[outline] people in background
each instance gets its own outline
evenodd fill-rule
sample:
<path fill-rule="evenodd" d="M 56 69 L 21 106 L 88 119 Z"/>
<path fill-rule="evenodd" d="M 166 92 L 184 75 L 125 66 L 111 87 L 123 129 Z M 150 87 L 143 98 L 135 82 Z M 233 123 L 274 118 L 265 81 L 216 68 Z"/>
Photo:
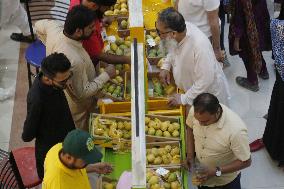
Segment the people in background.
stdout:
<path fill-rule="evenodd" d="M 63 27 L 59 22 L 51 20 L 41 20 L 35 23 L 38 38 L 41 39 L 46 46 L 46 51 L 47 55 L 56 52 L 64 53 L 71 62 L 73 76 L 70 80 L 70 84 L 66 87 L 66 95 L 68 102 L 76 127 L 88 131 L 88 123 L 90 112 L 95 111 L 96 105 L 96 94 L 109 79 L 115 76 L 115 69 L 113 65 L 107 66 L 104 72 L 97 76 L 95 68 L 90 57 L 82 45 L 82 40 L 87 39 L 91 36 L 94 31 L 95 25 L 95 16 L 94 12 L 82 5 L 79 5 L 72 8 L 67 15 L 66 20 Z"/>
<path fill-rule="evenodd" d="M 41 66 L 41 71 L 34 81 L 33 84 L 28 93 L 27 100 L 27 114 L 23 129 L 22 138 L 25 143 L 36 139 L 35 144 L 35 152 L 37 172 L 40 178 L 43 179 L 44 173 L 44 159 L 49 149 L 56 144 L 63 141 L 65 137 L 71 130 L 75 129 L 75 125 L 69 108 L 67 100 L 63 91 L 65 88 L 68 81 L 72 76 L 71 67 L 71 63 L 63 53 L 52 53 L 43 60 Z"/>
<path fill-rule="evenodd" d="M 68 189 L 72 188 L 81 189 L 91 189 L 90 183 L 88 178 L 87 173 L 95 172 L 101 174 L 108 174 L 112 172 L 112 166 L 107 163 L 100 163 L 102 156 L 101 152 L 96 148 L 94 144 L 93 139 L 87 132 L 77 129 L 70 132 L 66 137 L 63 142 L 55 145 L 50 149 L 46 156 L 44 164 L 45 169 L 45 173 L 42 185 L 42 189 Z"/>
<path fill-rule="evenodd" d="M 247 74 L 246 78 L 241 76 L 236 77 L 236 83 L 240 86 L 256 93 L 259 89 L 258 75 L 263 80 L 269 79 L 269 74 L 266 67 L 266 63 L 262 55 L 262 51 L 271 51 L 271 41 L 269 25 L 270 21 L 270 17 L 268 12 L 266 0 L 253 0 L 249 1 L 243 0 L 231 0 L 231 18 L 229 32 L 229 46 L 231 55 L 237 55 L 241 58 L 244 63 L 246 70 Z"/>
<path fill-rule="evenodd" d="M 177 87 L 183 90 L 186 94 L 177 94 L 169 98 L 169 103 L 171 106 L 184 105 L 191 106 L 194 98 L 201 93 L 208 92 L 218 96 L 218 97 L 222 103 L 227 104 L 229 95 L 227 85 L 227 81 L 222 70 L 221 66 L 215 58 L 214 51 L 210 42 L 206 35 L 202 32 L 194 25 L 185 21 L 182 15 L 173 8 L 168 8 L 163 10 L 158 14 L 158 18 L 156 24 L 156 29 L 158 34 L 161 38 L 161 47 L 166 49 L 168 53 L 166 58 L 161 68 L 160 77 L 164 84 L 170 84 L 170 70 L 172 69 L 174 80 Z"/>
<path fill-rule="evenodd" d="M 114 55 L 103 52 L 104 44 L 104 39 L 101 37 L 105 35 L 104 34 L 103 26 L 107 26 L 113 21 L 109 18 L 104 18 L 103 16 L 105 11 L 109 10 L 111 6 L 113 6 L 116 2 L 116 0 L 71 0 L 70 5 L 70 9 L 71 9 L 75 6 L 81 4 L 87 7 L 91 10 L 95 12 L 97 18 L 95 20 L 95 29 L 93 33 L 90 38 L 83 40 L 83 46 L 86 50 L 90 56 L 95 65 L 96 64 L 100 61 L 103 61 L 107 63 L 114 64 L 123 64 L 128 63 L 129 65 L 131 61 L 129 56 L 122 56 Z"/>
<path fill-rule="evenodd" d="M 33 42 L 32 36 L 31 35 L 29 26 L 28 21 L 27 14 L 25 10 L 21 4 L 19 0 L 1 0 L 0 23 L 0 27 L 4 27 L 5 25 L 9 24 L 17 26 L 20 30 L 22 32 L 18 33 L 12 33 L 10 37 L 13 40 L 21 42 L 26 42 L 30 43 Z"/>
<path fill-rule="evenodd" d="M 245 124 L 237 114 L 224 105 L 220 103 L 216 96 L 208 93 L 204 93 L 199 95 L 194 99 L 192 108 L 191 108 L 186 121 L 188 127 L 186 144 L 187 158 L 188 165 L 191 164 L 195 165 L 199 164 L 199 167 L 203 167 L 203 170 L 197 176 L 197 183 L 199 183 L 199 189 L 241 189 L 240 179 L 241 175 L 240 170 L 249 167 L 251 163 L 251 156 L 249 146 L 247 128 Z"/>
<path fill-rule="evenodd" d="M 284 52 L 283 30 L 284 26 L 284 3 L 282 3 L 280 13 L 278 19 L 273 19 L 271 22 L 272 42 L 273 48 L 273 53 L 275 58 L 276 76 L 276 81 L 275 81 L 271 97 L 270 103 L 265 130 L 262 138 L 256 140 L 250 144 L 251 151 L 253 152 L 259 150 L 264 147 L 266 148 L 268 152 L 272 159 L 277 161 L 279 166 L 284 170 L 284 137 L 283 139 L 284 133 L 283 123 L 284 101 L 284 56 L 283 52 Z"/>
<path fill-rule="evenodd" d="M 224 58 L 220 44 L 220 35 L 219 18 L 218 14 L 219 10 L 220 0 L 177 0 L 176 3 L 177 10 L 181 13 L 186 21 L 190 22 L 198 27 L 212 42 L 213 47 L 216 58 L 219 62 L 223 62 Z"/>

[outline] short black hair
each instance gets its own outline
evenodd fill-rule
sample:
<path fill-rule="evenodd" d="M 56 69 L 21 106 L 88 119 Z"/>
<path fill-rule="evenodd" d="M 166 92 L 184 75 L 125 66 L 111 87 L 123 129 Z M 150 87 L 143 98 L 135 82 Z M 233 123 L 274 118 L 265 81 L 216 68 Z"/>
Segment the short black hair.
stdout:
<path fill-rule="evenodd" d="M 75 33 L 76 29 L 83 29 L 91 24 L 96 19 L 96 15 L 95 12 L 82 5 L 76 5 L 78 6 L 74 6 L 68 13 L 65 21 L 64 28 L 64 32 L 69 35 L 73 35 Z"/>
<path fill-rule="evenodd" d="M 163 23 L 169 28 L 180 33 L 185 31 L 186 27 L 185 20 L 183 16 L 177 11 L 172 7 L 168 8 L 167 8 L 158 13 L 158 21 L 162 22 Z"/>
<path fill-rule="evenodd" d="M 87 1 L 91 1 L 99 5 L 106 6 L 114 6 L 112 5 L 116 4 L 117 0 L 89 0 Z"/>
<path fill-rule="evenodd" d="M 194 112 L 201 113 L 207 112 L 211 114 L 216 114 L 221 106 L 217 97 L 209 93 L 202 93 L 195 98 L 193 102 Z"/>
<path fill-rule="evenodd" d="M 53 78 L 55 77 L 57 73 L 61 73 L 65 72 L 69 70 L 71 66 L 71 64 L 68 58 L 62 53 L 55 53 L 51 54 L 45 58 L 43 60 L 41 64 L 41 70 L 43 74 L 49 77 Z"/>

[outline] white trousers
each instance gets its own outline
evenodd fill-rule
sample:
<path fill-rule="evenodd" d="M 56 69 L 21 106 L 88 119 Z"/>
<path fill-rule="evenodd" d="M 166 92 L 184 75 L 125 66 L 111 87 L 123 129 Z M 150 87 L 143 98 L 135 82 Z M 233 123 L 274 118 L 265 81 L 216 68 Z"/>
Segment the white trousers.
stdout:
<path fill-rule="evenodd" d="M 26 10 L 24 9 L 19 0 L 0 0 L 1 2 L 0 10 L 1 8 L 0 15 L 0 26 L 5 27 L 5 25 L 16 25 L 21 31 L 24 35 L 30 35 L 30 31 L 28 21 Z"/>

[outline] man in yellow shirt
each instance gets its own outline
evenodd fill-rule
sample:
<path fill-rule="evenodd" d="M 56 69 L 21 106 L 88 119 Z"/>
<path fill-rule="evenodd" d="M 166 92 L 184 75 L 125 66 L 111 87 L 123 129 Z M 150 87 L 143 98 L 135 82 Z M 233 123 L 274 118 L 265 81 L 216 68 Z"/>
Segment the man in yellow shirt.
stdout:
<path fill-rule="evenodd" d="M 192 162 L 194 158 L 194 154 L 196 154 L 195 161 L 195 165 L 200 164 L 203 169 L 202 173 L 197 175 L 197 181 L 201 186 L 197 187 L 200 189 L 241 189 L 240 178 L 240 170 L 250 166 L 251 162 L 251 157 L 246 126 L 239 116 L 234 112 L 224 105 L 219 103 L 218 99 L 214 95 L 207 93 L 202 93 L 195 98 L 193 102 L 193 107 L 191 108 L 186 122 L 189 127 L 187 130 L 187 158 L 188 162 Z"/>
<path fill-rule="evenodd" d="M 45 163 L 45 172 L 43 181 L 42 185 L 42 189 L 91 189 L 87 173 L 94 172 L 101 174 L 107 174 L 112 172 L 112 168 L 110 164 L 106 163 L 99 163 L 102 157 L 102 155 L 99 151 L 95 146 L 91 137 L 87 132 L 77 129 L 70 132 L 65 138 L 63 143 L 59 143 L 52 147 L 49 151 L 46 156 Z"/>

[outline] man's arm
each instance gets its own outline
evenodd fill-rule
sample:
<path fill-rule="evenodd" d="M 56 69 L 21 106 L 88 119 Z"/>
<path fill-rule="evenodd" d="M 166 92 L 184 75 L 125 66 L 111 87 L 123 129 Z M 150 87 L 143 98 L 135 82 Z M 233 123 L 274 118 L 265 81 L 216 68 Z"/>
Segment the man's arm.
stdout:
<path fill-rule="evenodd" d="M 98 90 L 102 88 L 103 84 L 105 84 L 110 78 L 107 72 L 104 72 L 102 73 L 92 81 L 89 81 L 84 65 L 83 65 L 79 63 L 72 67 L 73 75 L 73 76 L 71 79 L 71 85 L 70 87 L 78 99 L 84 99 L 95 95 L 98 91 Z"/>
<path fill-rule="evenodd" d="M 41 112 L 42 105 L 38 99 L 30 99 L 28 96 L 27 110 L 27 114 L 26 119 L 24 123 L 23 131 L 22 136 L 22 140 L 25 142 L 29 142 L 31 141 L 36 137 L 37 129 L 40 126 Z"/>
<path fill-rule="evenodd" d="M 110 174 L 113 170 L 112 165 L 108 163 L 100 162 L 101 163 L 92 164 L 87 166 L 86 169 L 87 173 L 91 173 L 94 172 L 100 174 Z"/>
<path fill-rule="evenodd" d="M 100 53 L 102 54 L 99 54 L 96 58 L 101 61 L 111 64 L 131 64 L 131 58 L 127 56 L 121 56 L 104 53 Z"/>
<path fill-rule="evenodd" d="M 219 17 L 218 15 L 219 9 L 218 9 L 211 11 L 207 11 L 207 16 L 211 31 L 212 37 L 212 44 L 216 58 L 220 63 L 222 60 L 222 53 L 220 45 L 220 34 Z"/>

